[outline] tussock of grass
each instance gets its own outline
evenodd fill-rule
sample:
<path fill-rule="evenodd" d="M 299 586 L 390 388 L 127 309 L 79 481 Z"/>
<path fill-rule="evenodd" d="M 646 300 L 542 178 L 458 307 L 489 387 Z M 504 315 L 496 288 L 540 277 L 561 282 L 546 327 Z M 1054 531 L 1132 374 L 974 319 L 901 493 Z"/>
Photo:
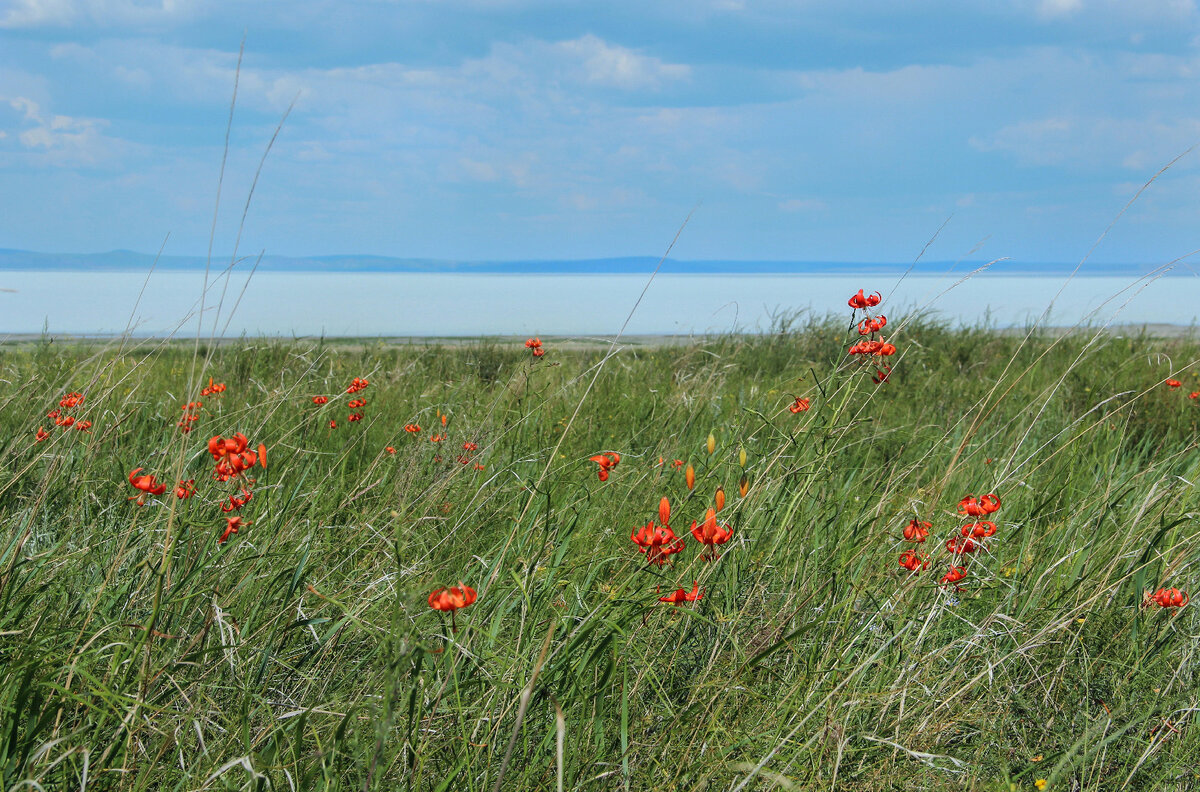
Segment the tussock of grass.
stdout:
<path fill-rule="evenodd" d="M 1016 336 L 918 323 L 904 329 L 890 384 L 875 387 L 861 361 L 847 360 L 845 326 L 815 323 L 758 337 L 726 336 L 680 346 L 558 351 L 534 364 L 521 344 L 496 341 L 449 348 L 250 340 L 194 351 L 192 346 L 43 344 L 0 348 L 0 516 L 0 778 L 3 788 L 174 789 L 602 789 L 1032 789 L 1036 777 L 1055 789 L 1185 788 L 1198 783 L 1195 609 L 1140 608 L 1146 590 L 1197 587 L 1197 422 L 1196 341 L 1101 335 Z M 663 569 L 647 565 L 628 537 L 669 496 L 677 534 L 703 515 L 718 484 L 731 496 L 721 518 L 736 531 L 716 563 L 701 562 L 695 542 Z M 254 522 L 222 546 L 220 501 L 231 489 L 212 481 L 206 438 L 240 432 L 270 449 L 245 515 Z M 936 585 L 949 560 L 937 548 L 962 523 L 954 508 L 966 492 L 1001 495 L 998 532 L 958 593 Z M 897 567 L 901 527 L 914 517 L 933 521 L 934 570 L 911 577 Z M 196 478 L 197 497 L 134 505 L 126 474 L 138 466 L 167 481 Z M 53 438 L 36 444 L 33 434 L 65 391 L 84 390 L 91 434 L 50 427 Z M 458 633 L 425 602 L 430 590 L 463 581 L 479 590 L 479 602 L 457 613 Z M 174 423 L 209 375 L 229 385 L 223 397 L 207 397 L 195 433 L 180 435 Z M 345 386 L 355 375 L 370 379 L 364 422 L 346 424 Z M 657 598 L 698 580 L 703 600 L 675 609 Z M 588 456 L 617 450 L 622 460 L 603 484 Z M 738 499 L 739 449 L 746 449 L 750 495 Z M 695 465 L 698 486 L 689 494 L 674 458 Z M 444 443 L 430 443 L 439 410 L 449 416 Z M 467 440 L 480 444 L 469 465 L 454 460 Z M 785 409 L 799 395 L 814 407 L 796 416 Z M 598 365 L 603 368 L 574 421 L 570 421 Z M 1160 386 L 1167 375 L 1185 380 L 1181 393 Z"/>

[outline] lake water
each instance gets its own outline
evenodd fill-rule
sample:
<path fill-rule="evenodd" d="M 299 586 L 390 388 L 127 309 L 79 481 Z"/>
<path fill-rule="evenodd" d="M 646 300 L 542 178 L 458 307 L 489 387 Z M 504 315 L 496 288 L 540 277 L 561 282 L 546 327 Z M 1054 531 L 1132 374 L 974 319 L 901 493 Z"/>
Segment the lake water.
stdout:
<path fill-rule="evenodd" d="M 507 275 L 376 273 L 337 274 L 266 272 L 249 276 L 235 272 L 231 278 L 212 283 L 205 301 L 202 336 L 216 335 L 437 336 L 490 335 L 611 335 L 618 332 L 645 286 L 648 275 Z M 962 282 L 960 276 L 834 275 L 771 275 L 661 275 L 652 282 L 626 329 L 626 334 L 691 334 L 769 329 L 772 315 L 797 311 L 848 313 L 845 300 L 859 288 L 884 292 L 883 310 L 894 322 L 915 311 L 932 313 L 957 324 L 979 324 L 987 317 L 997 327 L 1025 325 L 1048 313 L 1042 324 L 1066 327 L 1080 323 L 1193 325 L 1200 314 L 1200 278 L 1189 274 L 1139 280 L 1133 277 L 1078 277 L 1067 284 L 1065 276 L 977 275 Z M 123 333 L 128 329 L 138 336 L 195 336 L 204 275 L 179 271 L 146 276 L 138 273 L 3 272 L 0 281 L 0 334 L 52 333 L 74 335 Z"/>

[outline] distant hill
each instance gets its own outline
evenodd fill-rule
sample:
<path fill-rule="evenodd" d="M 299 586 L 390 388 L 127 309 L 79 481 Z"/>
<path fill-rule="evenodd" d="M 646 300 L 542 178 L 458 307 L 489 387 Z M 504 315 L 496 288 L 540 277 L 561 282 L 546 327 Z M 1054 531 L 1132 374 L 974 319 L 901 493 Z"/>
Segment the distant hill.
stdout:
<path fill-rule="evenodd" d="M 260 271 L 295 272 L 376 272 L 526 274 L 642 274 L 652 271 L 660 259 L 650 256 L 568 260 L 467 261 L 358 255 L 295 257 L 267 255 L 257 264 Z M 660 272 L 674 274 L 790 274 L 901 273 L 912 267 L 915 274 L 969 273 L 986 262 L 923 261 L 914 266 L 909 263 L 735 260 L 666 260 Z M 0 271 L 122 272 L 155 270 L 168 272 L 204 270 L 205 258 L 196 256 L 161 256 L 122 250 L 88 254 L 44 253 L 0 248 Z M 1068 273 L 1076 266 L 1072 263 L 1002 261 L 989 268 L 991 274 L 1022 275 L 1051 275 Z M 1137 275 L 1149 272 L 1153 267 L 1144 263 L 1088 263 L 1080 272 L 1086 275 Z M 237 269 L 250 268 L 257 257 L 239 258 Z M 213 269 L 228 267 L 228 259 L 213 259 Z"/>

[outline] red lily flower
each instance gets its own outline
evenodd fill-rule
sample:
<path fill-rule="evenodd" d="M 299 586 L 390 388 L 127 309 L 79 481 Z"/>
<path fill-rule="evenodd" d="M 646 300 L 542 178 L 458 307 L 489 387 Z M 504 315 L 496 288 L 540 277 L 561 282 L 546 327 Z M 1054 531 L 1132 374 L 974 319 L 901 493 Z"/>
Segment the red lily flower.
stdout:
<path fill-rule="evenodd" d="M 411 434 L 415 434 L 421 432 L 421 428 L 418 424 L 409 423 L 404 426 L 405 431 Z"/>
<path fill-rule="evenodd" d="M 321 395 L 312 397 L 312 403 L 316 405 L 322 405 L 328 403 L 328 397 Z"/>
<path fill-rule="evenodd" d="M 810 408 L 810 400 L 806 398 L 802 398 L 796 397 L 794 403 L 788 409 L 794 414 L 809 410 Z"/>
<path fill-rule="evenodd" d="M 51 436 L 51 435 L 44 430 L 44 427 L 39 426 L 36 435 L 36 442 L 41 442 L 45 440 Z"/>
<path fill-rule="evenodd" d="M 682 588 L 678 589 L 670 595 L 658 598 L 660 602 L 669 603 L 677 606 L 686 602 L 693 602 L 702 599 L 703 593 L 699 591 L 697 582 L 693 581 L 693 590 L 689 593 Z"/>
<path fill-rule="evenodd" d="M 644 553 L 649 563 L 657 563 L 660 567 L 668 560 L 668 556 L 681 551 L 684 547 L 684 540 L 676 537 L 673 531 L 667 526 L 658 526 L 651 520 L 647 525 L 641 528 L 635 528 L 631 534 L 631 539 L 639 548 L 639 552 Z"/>
<path fill-rule="evenodd" d="M 477 599 L 477 594 L 475 590 L 460 581 L 458 587 L 440 588 L 436 589 L 428 596 L 428 603 L 432 609 L 450 613 L 452 620 L 452 631 L 456 633 L 457 629 L 454 619 L 456 610 L 473 604 Z"/>
<path fill-rule="evenodd" d="M 1175 588 L 1167 589 L 1161 587 L 1150 599 L 1158 604 L 1161 608 L 1176 608 L 1186 606 L 1190 600 L 1187 593 Z"/>
<path fill-rule="evenodd" d="M 347 407 L 351 409 L 358 409 L 366 406 L 367 403 L 365 399 L 352 399 L 347 403 Z"/>
<path fill-rule="evenodd" d="M 207 396 L 217 394 L 222 394 L 226 389 L 226 385 L 223 383 L 214 383 L 213 378 L 210 377 L 208 386 L 201 390 L 201 396 Z"/>
<path fill-rule="evenodd" d="M 965 567 L 959 566 L 951 566 L 948 571 L 941 579 L 941 584 L 956 584 L 967 576 Z M 955 588 L 960 591 L 962 588 L 956 585 Z"/>
<path fill-rule="evenodd" d="M 74 417 L 69 415 L 64 415 L 66 416 L 61 416 L 55 419 L 56 425 L 67 427 L 71 426 L 75 421 Z"/>
<path fill-rule="evenodd" d="M 530 338 L 525 341 L 525 347 L 527 348 L 535 350 L 542 347 L 542 343 L 539 338 Z"/>
<path fill-rule="evenodd" d="M 707 510 L 704 522 L 700 524 L 694 521 L 690 531 L 697 541 L 707 547 L 704 558 L 714 560 L 719 557 L 714 546 L 726 543 L 734 531 L 727 525 L 721 525 L 717 523 L 715 510 L 711 508 Z"/>
<path fill-rule="evenodd" d="M 979 550 L 982 545 L 970 537 L 952 538 L 946 540 L 945 547 L 947 551 L 956 556 L 973 553 Z"/>
<path fill-rule="evenodd" d="M 470 452 L 474 452 L 478 450 L 478 445 L 473 442 L 464 442 L 462 447 L 464 451 Z"/>
<path fill-rule="evenodd" d="M 858 329 L 860 335 L 869 335 L 873 333 L 878 332 L 887 324 L 886 316 L 880 315 L 876 317 L 863 319 L 859 324 Z"/>
<path fill-rule="evenodd" d="M 1167 379 L 1164 384 L 1171 389 L 1176 389 L 1182 386 L 1182 382 L 1176 379 Z"/>
<path fill-rule="evenodd" d="M 194 479 L 187 480 L 179 480 L 174 491 L 175 496 L 179 499 L 186 499 L 192 496 L 195 492 Z"/>
<path fill-rule="evenodd" d="M 929 561 L 924 557 L 912 550 L 906 550 L 899 556 L 899 565 L 911 572 L 915 572 L 922 569 L 928 569 L 930 565 Z"/>
<path fill-rule="evenodd" d="M 222 504 L 222 511 L 226 513 L 239 510 L 251 500 L 253 496 L 252 492 L 243 486 L 241 489 L 242 496 L 230 495 L 228 503 Z"/>
<path fill-rule="evenodd" d="M 888 382 L 892 368 L 888 365 L 884 365 L 882 369 L 877 370 L 876 374 L 872 375 L 872 380 L 875 384 L 880 385 Z"/>
<path fill-rule="evenodd" d="M 332 419 L 329 422 L 329 428 L 332 429 L 336 429 L 337 425 L 336 420 Z"/>
<path fill-rule="evenodd" d="M 932 524 L 927 521 L 919 521 L 913 518 L 908 525 L 903 529 L 903 535 L 905 540 L 917 543 L 921 543 L 925 542 L 929 534 Z"/>
<path fill-rule="evenodd" d="M 66 394 L 60 401 L 59 406 L 70 409 L 82 405 L 85 399 L 84 395 L 78 391 Z"/>
<path fill-rule="evenodd" d="M 147 494 L 152 495 L 160 495 L 166 491 L 166 485 L 157 481 L 154 476 L 149 474 L 138 476 L 137 474 L 144 469 L 140 467 L 130 472 L 128 478 L 131 485 L 135 488 L 142 491 L 143 494 L 136 496 L 130 496 L 130 500 L 136 499 L 138 505 L 144 505 L 144 499 Z"/>
<path fill-rule="evenodd" d="M 960 514 L 977 517 L 993 513 L 1000 509 L 1001 503 L 999 498 L 994 494 L 988 494 L 977 498 L 973 495 L 969 494 L 960 501 L 958 509 Z"/>
<path fill-rule="evenodd" d="M 352 381 L 351 385 L 346 390 L 347 393 L 355 393 L 364 389 L 370 384 L 366 379 L 355 377 Z"/>
<path fill-rule="evenodd" d="M 994 522 L 986 521 L 982 521 L 963 525 L 960 530 L 962 537 L 969 537 L 977 539 L 989 537 L 996 533 L 997 527 Z"/>
<path fill-rule="evenodd" d="M 533 357 L 542 357 L 545 353 L 545 348 L 539 347 L 531 350 Z"/>
<path fill-rule="evenodd" d="M 882 299 L 880 293 L 876 291 L 869 295 L 865 295 L 863 289 L 861 289 L 847 301 L 850 308 L 857 309 L 864 309 L 868 307 L 873 307 L 879 304 Z"/>
<path fill-rule="evenodd" d="M 386 445 L 385 450 L 388 454 L 393 455 L 396 453 L 396 449 L 391 446 L 387 446 Z"/>
<path fill-rule="evenodd" d="M 1189 394 L 1188 398 L 1193 400 L 1200 399 L 1200 391 L 1194 391 Z"/>
<path fill-rule="evenodd" d="M 363 420 L 364 414 L 361 412 L 356 412 L 349 414 L 347 420 L 350 422 L 357 422 Z"/>
<path fill-rule="evenodd" d="M 603 452 L 595 456 L 589 457 L 589 461 L 596 462 L 599 466 L 598 477 L 600 481 L 608 481 L 610 470 L 616 467 L 620 461 L 620 455 L 614 452 Z"/>
<path fill-rule="evenodd" d="M 447 437 L 447 433 L 442 433 L 438 434 L 430 435 L 430 441 L 436 443 L 444 441 Z"/>
<path fill-rule="evenodd" d="M 230 535 L 238 533 L 239 529 L 251 524 L 239 515 L 225 518 L 227 523 L 225 530 L 217 541 L 222 544 L 226 542 Z"/>

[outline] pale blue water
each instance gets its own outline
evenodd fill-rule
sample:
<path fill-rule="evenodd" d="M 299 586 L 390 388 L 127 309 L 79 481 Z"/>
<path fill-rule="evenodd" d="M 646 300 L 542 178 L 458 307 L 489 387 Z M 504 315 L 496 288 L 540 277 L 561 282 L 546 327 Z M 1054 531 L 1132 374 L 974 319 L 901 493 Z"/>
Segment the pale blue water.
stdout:
<path fill-rule="evenodd" d="M 232 275 L 219 316 L 216 307 L 225 281 L 216 281 L 207 297 L 201 335 L 208 337 L 216 321 L 217 335 L 436 336 L 481 335 L 611 335 L 619 330 L 646 283 L 645 275 L 497 275 L 373 273 L 340 274 L 270 272 Z M 980 275 L 959 283 L 959 277 L 872 275 L 663 275 L 654 280 L 625 331 L 629 334 L 684 334 L 769 329 L 772 315 L 800 310 L 847 315 L 846 299 L 859 288 L 884 292 L 883 310 L 894 322 L 915 311 L 932 312 L 956 324 L 979 324 L 987 313 L 995 327 L 1022 325 L 1038 319 L 1053 305 L 1044 324 L 1193 324 L 1200 313 L 1200 279 L 1190 274 L 1147 280 L 1114 276 L 1078 277 L 1064 287 L 1065 277 Z M 195 336 L 203 275 L 193 272 L 153 274 L 135 308 L 145 276 L 134 273 L 0 272 L 0 295 L 0 334 L 48 332 L 73 335 L 123 333 L 130 327 L 135 335 Z"/>

